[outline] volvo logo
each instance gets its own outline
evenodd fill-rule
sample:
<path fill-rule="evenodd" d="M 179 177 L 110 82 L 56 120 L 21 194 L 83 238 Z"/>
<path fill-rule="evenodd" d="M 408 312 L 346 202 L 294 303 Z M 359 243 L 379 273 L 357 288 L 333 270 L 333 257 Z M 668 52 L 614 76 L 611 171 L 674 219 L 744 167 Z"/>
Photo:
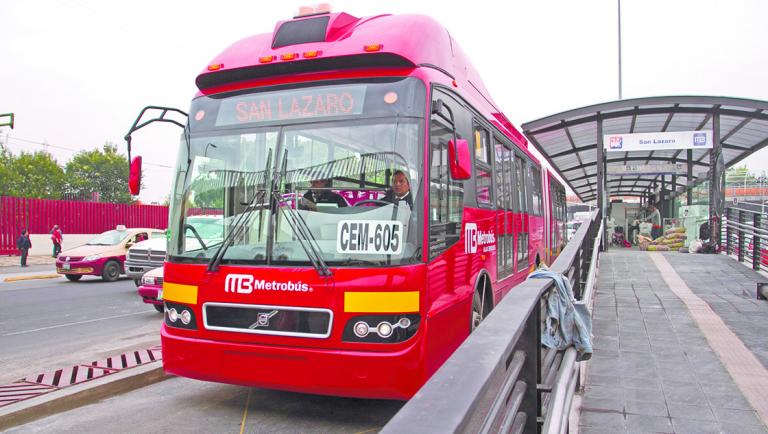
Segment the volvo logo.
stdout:
<path fill-rule="evenodd" d="M 276 310 L 269 312 L 260 312 L 257 317 L 257 321 L 249 326 L 249 329 L 255 329 L 259 327 L 269 327 L 269 320 L 279 312 Z"/>

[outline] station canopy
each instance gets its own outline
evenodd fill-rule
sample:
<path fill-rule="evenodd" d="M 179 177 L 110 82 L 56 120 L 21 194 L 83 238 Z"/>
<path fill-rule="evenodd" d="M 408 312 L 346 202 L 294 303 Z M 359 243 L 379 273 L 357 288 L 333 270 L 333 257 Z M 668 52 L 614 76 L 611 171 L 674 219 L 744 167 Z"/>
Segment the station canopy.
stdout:
<path fill-rule="evenodd" d="M 768 145 L 768 102 L 747 99 L 700 96 L 665 96 L 622 100 L 589 106 L 560 113 L 522 124 L 523 131 L 532 144 L 550 163 L 583 202 L 597 198 L 598 118 L 602 118 L 602 134 L 654 133 L 705 130 L 714 130 L 714 118 L 719 117 L 720 141 L 725 167 L 729 167 Z M 687 165 L 687 149 L 646 151 L 606 152 L 606 174 L 617 173 L 616 166 L 673 163 Z M 607 175 L 607 193 L 611 196 L 641 196 L 661 184 L 662 176 L 658 174 L 636 175 Z M 665 180 L 668 189 L 675 190 L 688 187 L 697 178 L 708 173 L 710 149 L 692 149 L 692 180 L 685 173 L 674 176 L 675 186 L 668 175 Z"/>

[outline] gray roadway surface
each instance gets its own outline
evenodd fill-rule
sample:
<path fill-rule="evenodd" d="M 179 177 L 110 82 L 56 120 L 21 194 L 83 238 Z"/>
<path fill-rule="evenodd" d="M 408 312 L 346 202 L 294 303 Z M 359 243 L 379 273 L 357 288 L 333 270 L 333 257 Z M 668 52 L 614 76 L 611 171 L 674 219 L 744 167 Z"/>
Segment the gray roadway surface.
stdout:
<path fill-rule="evenodd" d="M 661 432 L 668 433 L 766 433 L 764 427 L 689 314 L 685 305 L 670 289 L 647 253 L 634 250 L 612 249 L 601 256 L 593 321 L 594 355 L 589 365 L 579 429 L 581 433 Z M 756 324 L 768 325 L 768 302 L 755 300 L 740 294 L 743 288 L 755 288 L 747 268 L 724 256 L 665 253 L 665 257 L 694 293 L 707 301 L 733 331 L 758 355 L 766 344 L 764 330 L 761 338 Z"/>
<path fill-rule="evenodd" d="M 69 432 L 73 433 L 132 432 L 182 432 L 239 433 L 245 416 L 245 432 L 346 432 L 353 433 L 378 431 L 404 404 L 394 401 L 348 399 L 274 391 L 196 381 L 183 378 L 173 377 L 162 382 L 86 406 L 38 420 L 13 429 L 7 432 Z M 56 279 L 3 282 L 0 277 L 0 385 L 9 383 L 25 376 L 119 354 L 128 350 L 146 348 L 159 343 L 159 329 L 162 316 L 150 306 L 142 303 L 131 279 L 106 284 L 95 278 L 85 278 L 79 282 Z M 33 266 L 25 269 L 0 267 L 0 274 L 39 271 L 45 274 L 51 271 L 50 266 Z"/>
<path fill-rule="evenodd" d="M 251 389 L 244 387 L 202 382 L 181 378 L 172 378 L 156 384 L 96 403 L 20 426 L 8 431 L 22 433 L 36 432 L 77 433 L 131 432 L 150 433 L 198 432 L 203 433 L 239 433 L 243 423 L 245 433 L 376 433 L 404 404 L 396 401 L 349 399 L 257 389 Z"/>
<path fill-rule="evenodd" d="M 128 280 L 106 283 L 91 277 L 86 277 L 78 282 L 70 282 L 62 278 L 5 282 L 0 277 L 0 385 L 9 383 L 26 376 L 78 364 L 121 353 L 128 350 L 146 348 L 159 344 L 159 328 L 162 317 L 152 306 L 142 303 L 133 282 Z M 55 273 L 51 265 L 22 268 L 16 267 L 0 267 L 0 274 L 24 272 L 46 274 Z"/>

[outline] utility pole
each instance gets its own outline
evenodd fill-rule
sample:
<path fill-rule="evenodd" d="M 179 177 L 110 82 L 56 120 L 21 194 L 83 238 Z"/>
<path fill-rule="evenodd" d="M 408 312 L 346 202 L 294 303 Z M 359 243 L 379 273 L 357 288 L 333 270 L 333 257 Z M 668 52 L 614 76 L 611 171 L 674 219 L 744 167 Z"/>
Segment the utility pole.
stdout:
<path fill-rule="evenodd" d="M 622 98 L 622 54 L 621 31 L 621 0 L 617 0 L 618 10 L 618 99 L 621 100 Z"/>

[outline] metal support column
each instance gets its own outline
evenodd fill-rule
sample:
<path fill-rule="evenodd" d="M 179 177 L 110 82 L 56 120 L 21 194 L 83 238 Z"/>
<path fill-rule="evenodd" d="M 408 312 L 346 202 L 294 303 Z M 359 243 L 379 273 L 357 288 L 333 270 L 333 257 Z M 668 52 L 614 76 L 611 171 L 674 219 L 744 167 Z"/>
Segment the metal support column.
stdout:
<path fill-rule="evenodd" d="M 710 153 L 710 173 L 709 205 L 710 241 L 719 247 L 721 243 L 721 228 L 724 197 L 724 164 L 720 139 L 720 114 L 718 109 L 715 109 L 713 115 L 713 147 Z"/>
<path fill-rule="evenodd" d="M 597 172 L 596 176 L 597 188 L 597 202 L 598 208 L 603 219 L 605 221 L 607 213 L 605 195 L 605 177 L 603 127 L 603 120 L 601 114 L 598 112 L 597 119 L 597 144 L 596 148 L 597 152 L 596 166 Z M 605 251 L 607 246 L 607 238 L 606 234 L 603 234 L 601 245 L 602 245 L 602 251 Z M 607 223 L 604 226 L 607 232 Z"/>
<path fill-rule="evenodd" d="M 693 150 L 688 148 L 687 153 L 687 184 L 690 184 L 693 180 Z M 687 187 L 687 205 L 692 205 L 692 198 L 693 200 L 692 192 L 692 188 Z"/>
<path fill-rule="evenodd" d="M 669 202 L 670 211 L 668 217 L 673 218 L 677 217 L 677 209 L 675 206 L 675 199 L 677 196 L 677 175 L 672 173 L 671 180 L 671 192 Z"/>
<path fill-rule="evenodd" d="M 761 214 L 755 211 L 753 219 L 753 251 L 752 266 L 754 271 L 759 271 L 761 267 L 762 255 L 762 250 L 761 239 L 756 232 L 761 228 Z"/>

